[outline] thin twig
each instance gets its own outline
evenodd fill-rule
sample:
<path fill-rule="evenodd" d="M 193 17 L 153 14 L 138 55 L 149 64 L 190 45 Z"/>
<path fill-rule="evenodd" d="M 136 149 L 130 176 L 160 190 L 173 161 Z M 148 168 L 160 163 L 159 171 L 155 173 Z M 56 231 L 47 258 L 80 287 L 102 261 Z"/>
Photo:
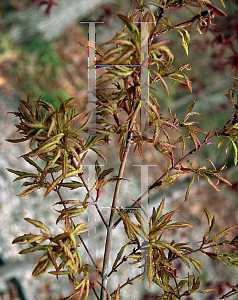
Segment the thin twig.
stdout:
<path fill-rule="evenodd" d="M 225 294 L 220 298 L 220 300 L 224 300 L 237 294 L 238 294 L 238 291 L 234 289 L 232 289 L 232 290 Z M 236 286 L 238 286 L 237 284 Z"/>
<path fill-rule="evenodd" d="M 180 300 L 181 298 L 178 285 L 177 283 L 176 276 L 172 273 L 171 273 L 175 282 L 177 291 L 178 293 L 177 298 Z"/>
<path fill-rule="evenodd" d="M 209 139 L 205 139 L 203 143 L 200 144 L 198 148 L 194 148 L 194 149 L 190 151 L 180 159 L 169 169 L 168 173 L 175 169 L 175 168 L 187 158 L 191 155 L 198 151 L 202 146 L 206 144 L 213 138 L 222 134 L 222 130 L 221 132 L 213 134 Z M 148 188 L 130 207 L 129 209 L 124 212 L 129 213 L 131 209 L 132 208 L 138 204 L 142 199 L 144 197 L 148 194 L 148 192 L 155 188 L 156 187 L 158 187 L 162 185 L 162 182 L 167 173 L 165 173 L 160 177 L 150 186 Z M 121 217 L 114 223 L 113 228 L 115 228 L 121 221 L 122 220 Z"/>
<path fill-rule="evenodd" d="M 106 226 L 108 226 L 106 221 L 105 220 L 97 204 L 92 195 L 89 197 L 91 197 L 93 204 L 94 204 L 97 211 L 106 228 L 108 227 Z M 79 175 L 87 191 L 88 193 L 89 191 L 89 189 L 83 178 L 82 174 Z"/>
<path fill-rule="evenodd" d="M 136 279 L 142 276 L 143 276 L 144 272 L 140 274 L 139 274 L 136 276 L 130 279 L 128 278 L 127 282 L 120 286 L 120 290 L 129 284 L 134 284 L 132 282 Z M 116 293 L 116 289 L 114 292 L 109 295 L 112 296 Z"/>
<path fill-rule="evenodd" d="M 109 278 L 112 274 L 112 273 L 117 271 L 117 268 L 125 262 L 128 260 L 124 258 L 126 257 L 124 256 L 120 262 L 108 273 L 107 277 Z M 133 251 L 127 256 L 129 256 L 136 253 L 139 249 L 140 251 L 140 249 L 142 245 L 138 247 L 136 248 L 138 249 L 133 249 Z"/>
<path fill-rule="evenodd" d="M 95 267 L 96 269 L 97 267 L 96 262 L 94 260 L 88 249 L 81 236 L 82 235 L 78 235 L 79 238 L 84 247 L 92 262 Z M 60 199 L 62 204 L 63 204 L 65 211 L 66 209 L 66 214 L 68 214 L 66 205 L 65 204 L 61 194 L 59 190 L 59 188 L 57 188 L 56 191 Z M 74 221 L 71 219 L 72 222 L 74 227 L 75 227 Z M 53 174 L 51 174 L 53 181 L 54 179 Z"/>
<path fill-rule="evenodd" d="M 108 226 L 107 231 L 107 236 L 105 246 L 104 258 L 102 274 L 102 282 L 101 295 L 101 299 L 104 300 L 106 299 L 106 292 L 104 288 L 108 287 L 107 286 L 108 279 L 107 274 L 107 272 L 109 261 L 111 246 L 112 234 L 113 224 L 115 216 L 117 203 L 121 182 L 123 175 L 126 163 L 127 158 L 131 144 L 131 140 L 132 134 L 130 131 L 128 133 L 126 145 L 120 167 L 118 175 L 118 180 L 117 180 L 113 199 L 111 208 L 111 212 Z"/>
<path fill-rule="evenodd" d="M 107 228 L 107 223 L 104 218 L 97 204 L 92 195 L 90 195 L 90 197 L 98 213 L 106 228 Z M 89 194 L 89 190 L 88 186 L 85 181 L 82 175 L 82 174 L 77 175 L 79 176 L 83 183 L 85 188 L 86 188 L 86 189 Z M 72 158 L 72 162 L 75 168 L 77 168 L 75 161 Z"/>
<path fill-rule="evenodd" d="M 81 236 L 82 235 L 78 235 L 79 238 L 84 247 L 92 262 L 95 268 L 98 269 L 98 268 L 95 261 L 94 260 L 88 249 Z M 63 205 L 65 210 L 66 210 L 66 214 L 68 215 L 67 208 L 64 202 L 64 200 L 59 190 L 59 188 L 57 188 L 56 191 L 61 201 L 62 205 Z M 98 296 L 96 291 L 93 287 L 93 284 L 89 281 L 94 293 L 98 300 L 100 300 L 99 296 Z M 54 182 L 54 177 L 52 173 L 51 176 Z M 75 227 L 74 221 L 71 219 L 72 222 L 74 227 Z"/>
<path fill-rule="evenodd" d="M 90 284 L 90 286 L 92 289 L 97 299 L 100 300 L 100 299 L 94 287 L 94 285 L 91 281 Z"/>

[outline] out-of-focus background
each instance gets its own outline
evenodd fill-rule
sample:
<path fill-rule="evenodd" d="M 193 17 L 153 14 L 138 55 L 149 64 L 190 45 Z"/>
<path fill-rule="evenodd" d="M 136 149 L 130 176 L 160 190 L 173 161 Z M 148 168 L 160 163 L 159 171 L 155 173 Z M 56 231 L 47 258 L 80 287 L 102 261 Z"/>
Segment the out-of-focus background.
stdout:
<path fill-rule="evenodd" d="M 8 111 L 16 111 L 20 105 L 20 99 L 25 100 L 28 94 L 32 93 L 31 98 L 33 102 L 41 96 L 43 100 L 58 106 L 56 94 L 64 99 L 72 97 L 85 108 L 87 100 L 87 50 L 79 42 L 87 45 L 88 33 L 88 26 L 78 22 L 95 21 L 104 23 L 96 26 L 96 37 L 97 45 L 107 41 L 122 29 L 123 24 L 116 15 L 123 14 L 136 7 L 136 1 L 118 0 L 58 0 L 59 6 L 52 6 L 49 16 L 45 15 L 47 5 L 38 6 L 34 0 L 1 0 L 0 5 L 1 20 L 0 25 L 0 151 L 0 299 L 55 300 L 68 296 L 73 291 L 64 278 L 57 280 L 52 276 L 46 274 L 38 278 L 30 277 L 37 257 L 33 255 L 25 257 L 17 254 L 23 247 L 11 244 L 14 237 L 36 230 L 22 219 L 27 217 L 40 220 L 57 233 L 61 230 L 55 225 L 56 213 L 51 207 L 56 202 L 54 194 L 44 200 L 43 191 L 35 192 L 23 198 L 16 197 L 22 190 L 20 181 L 12 182 L 16 176 L 6 171 L 6 168 L 25 170 L 29 169 L 24 160 L 19 158 L 27 149 L 27 143 L 17 144 L 6 143 L 5 139 L 14 138 L 16 118 Z M 221 93 L 227 93 L 228 88 L 233 86 L 238 67 L 238 6 L 236 0 L 229 0 L 223 9 L 219 1 L 211 2 L 224 11 L 229 17 L 215 16 L 214 22 L 217 26 L 211 26 L 200 35 L 195 30 L 191 32 L 191 41 L 189 45 L 189 56 L 187 56 L 181 44 L 181 35 L 177 32 L 170 32 L 160 38 L 170 40 L 168 45 L 175 56 L 175 64 L 180 65 L 190 61 L 192 70 L 186 73 L 193 82 L 193 94 L 185 86 L 167 81 L 170 92 L 169 98 L 161 83 L 157 87 L 159 91 L 155 94 L 163 112 L 170 108 L 182 119 L 191 103 L 196 100 L 195 111 L 203 114 L 199 119 L 204 130 L 215 129 L 232 117 L 232 107 Z M 213 147 L 206 147 L 197 153 L 195 159 L 203 165 L 210 166 L 205 158 L 211 159 L 219 169 L 226 161 L 228 167 L 224 175 L 233 185 L 232 187 L 222 184 L 218 186 L 221 192 L 217 192 L 202 179 L 191 191 L 188 202 L 184 203 L 185 191 L 192 178 L 187 177 L 170 187 L 154 191 L 150 195 L 151 206 L 158 206 L 162 198 L 166 197 L 166 211 L 180 209 L 175 220 L 184 220 L 191 223 L 196 229 L 170 233 L 175 241 L 199 241 L 206 232 L 207 225 L 203 207 L 207 208 L 211 214 L 215 214 L 217 221 L 214 234 L 238 222 L 237 208 L 238 174 L 233 162 L 233 150 L 221 155 L 215 146 Z M 220 263 L 207 258 L 202 258 L 209 266 L 200 279 L 204 287 L 217 287 L 216 291 L 208 295 L 194 296 L 186 299 L 217 299 L 229 289 L 224 283 L 237 284 L 236 269 L 229 269 Z M 123 206 L 140 195 L 140 170 L 132 164 L 141 164 L 140 155 L 130 154 L 125 177 L 131 181 L 122 185 L 123 192 L 120 200 Z M 144 148 L 144 164 L 152 164 L 158 167 L 149 167 L 149 182 L 151 183 L 164 172 L 164 161 L 149 148 Z M 143 300 L 153 298 L 161 292 L 155 287 L 150 293 L 146 293 L 146 284 L 142 282 L 137 290 L 136 285 L 126 288 L 122 299 L 128 299 L 126 295 L 130 294 L 130 299 Z M 177 24 L 194 16 L 197 12 L 194 7 L 191 11 L 185 9 L 169 11 L 165 16 L 170 18 L 172 24 Z M 115 152 L 104 149 L 109 157 L 108 167 L 118 168 L 119 160 Z M 118 241 L 126 243 L 119 228 L 115 235 L 113 250 L 114 258 L 118 251 Z M 105 230 L 98 227 L 97 236 L 102 245 L 105 238 Z M 120 270 L 117 278 L 126 280 L 134 275 Z M 98 264 L 102 264 L 101 256 L 104 249 L 100 246 L 97 250 Z M 232 239 L 238 232 L 233 232 L 225 238 Z M 104 199 L 109 199 L 113 191 L 108 191 Z M 224 251 L 238 251 L 234 246 Z M 112 290 L 117 287 L 117 282 L 112 282 Z M 80 198 L 80 193 L 73 195 Z"/>

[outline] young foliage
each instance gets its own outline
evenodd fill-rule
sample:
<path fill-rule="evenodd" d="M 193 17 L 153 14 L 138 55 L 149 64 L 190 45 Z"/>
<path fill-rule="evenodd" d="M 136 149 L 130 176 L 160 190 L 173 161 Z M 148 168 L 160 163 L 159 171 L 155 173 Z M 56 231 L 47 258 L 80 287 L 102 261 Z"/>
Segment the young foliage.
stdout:
<path fill-rule="evenodd" d="M 59 108 L 54 107 L 40 98 L 32 104 L 29 94 L 26 101 L 21 100 L 22 107 L 13 114 L 21 120 L 16 126 L 22 138 L 7 141 L 17 143 L 29 140 L 29 152 L 21 156 L 35 171 L 29 172 L 7 169 L 17 176 L 15 180 L 24 180 L 22 185 L 24 189 L 18 196 L 25 196 L 42 187 L 45 191 L 45 196 L 55 191 L 60 201 L 56 200 L 54 205 L 63 205 L 54 211 L 59 213 L 56 223 L 63 222 L 62 233 L 54 236 L 50 229 L 39 220 L 24 219 L 41 231 L 37 234 L 29 233 L 16 238 L 12 243 L 29 244 L 29 248 L 20 251 L 20 255 L 43 250 L 43 255 L 37 260 L 32 275 L 37 276 L 43 274 L 47 271 L 54 276 L 66 275 L 75 289 L 74 293 L 64 299 L 87 299 L 91 290 L 95 299 L 105 300 L 110 299 L 119 300 L 124 287 L 138 280 L 148 280 L 149 291 L 154 284 L 158 287 L 158 295 L 155 299 L 182 299 L 194 293 L 210 293 L 212 288 L 200 289 L 200 278 L 193 271 L 202 275 L 203 263 L 194 255 L 199 252 L 230 267 L 238 267 L 237 252 L 220 252 L 224 245 L 237 245 L 237 240 L 220 240 L 238 225 L 231 226 L 210 237 L 215 221 L 206 208 L 205 213 L 208 220 L 208 232 L 203 236 L 197 248 L 193 249 L 188 242 L 175 241 L 166 239 L 166 233 L 172 230 L 193 229 L 192 225 L 186 222 L 173 222 L 172 218 L 179 210 L 164 212 L 165 197 L 150 213 L 140 203 L 147 192 L 165 186 L 171 186 L 177 178 L 190 173 L 194 175 L 185 194 L 186 201 L 194 181 L 204 177 L 215 190 L 219 191 L 217 186 L 220 181 L 232 185 L 221 173 L 225 171 L 226 165 L 219 169 L 208 159 L 212 169 L 205 167 L 194 167 L 191 159 L 187 167 L 182 165 L 196 153 L 204 145 L 210 146 L 213 139 L 221 137 L 218 147 L 228 140 L 226 151 L 232 146 L 234 150 L 234 163 L 237 164 L 238 118 L 237 111 L 238 105 L 234 99 L 238 83 L 225 94 L 234 108 L 234 116 L 212 134 L 212 130 L 207 134 L 193 118 L 202 114 L 193 111 L 195 100 L 189 108 L 183 120 L 179 120 L 169 109 L 169 117 L 164 113 L 156 97 L 150 91 L 147 99 L 142 99 L 141 68 L 142 64 L 148 64 L 148 83 L 153 90 L 152 84 L 160 82 L 158 89 L 164 88 L 169 96 L 168 80 L 176 81 L 187 86 L 192 92 L 192 84 L 185 72 L 191 69 L 188 63 L 174 66 L 174 55 L 169 47 L 169 40 L 161 40 L 162 33 L 174 30 L 182 36 L 182 46 L 188 55 L 188 47 L 191 37 L 190 30 L 194 22 L 197 31 L 201 34 L 204 27 L 213 26 L 214 14 L 225 18 L 224 13 L 208 1 L 194 0 L 156 0 L 149 4 L 139 3 L 136 9 L 126 15 L 118 14 L 124 25 L 123 30 L 105 44 L 114 46 L 105 53 L 98 51 L 97 67 L 107 67 L 97 80 L 96 97 L 96 134 L 89 134 L 91 115 L 86 112 L 78 112 L 78 106 L 71 98 L 64 100 L 58 97 Z M 127 209 L 119 207 L 120 184 L 123 179 L 130 147 L 134 144 L 134 152 L 138 151 L 143 159 L 143 147 L 146 143 L 157 151 L 158 156 L 166 159 L 164 174 L 160 175 L 136 201 Z M 94 205 L 107 231 L 103 267 L 99 269 L 81 235 L 89 230 L 90 224 L 76 222 L 76 216 L 87 213 L 89 204 Z M 94 185 L 90 191 L 84 179 L 84 163 L 90 149 L 107 163 L 107 157 L 100 148 L 108 146 L 109 136 L 116 137 L 119 146 L 118 153 L 121 162 L 117 176 L 110 176 L 114 168 L 102 169 L 97 159 L 94 164 L 96 176 Z M 128 242 L 119 249 L 110 271 L 108 271 L 113 230 L 117 225 L 122 221 Z M 193 18 L 176 25 L 171 25 L 171 21 L 164 16 L 169 8 L 178 8 L 192 6 L 198 12 Z M 114 193 L 111 197 L 111 213 L 108 221 L 98 205 L 106 185 L 115 183 Z M 131 274 L 137 274 L 126 281 L 118 283 L 116 290 L 112 291 L 110 280 L 120 266 L 128 261 Z M 86 196 L 79 200 L 64 200 L 61 194 L 61 188 L 70 190 L 82 189 L 86 191 Z M 177 260 L 190 271 L 184 278 L 180 278 L 176 265 Z M 140 117 L 144 105 L 148 116 L 145 128 L 141 128 Z M 86 264 L 82 261 L 80 252 L 82 248 L 86 250 L 92 264 Z M 148 24 L 148 39 L 144 38 L 142 22 Z M 89 273 L 97 274 L 102 280 L 93 280 Z M 148 59 L 144 57 L 143 47 L 148 46 Z M 194 150 L 189 148 L 189 140 L 194 146 Z M 152 12 L 151 6 L 156 7 L 157 13 Z M 136 273 L 138 267 L 143 270 L 140 274 Z M 79 249 L 78 238 L 83 247 Z M 212 177 L 217 179 L 216 183 L 212 182 Z M 133 250 L 128 250 L 130 245 L 134 246 Z M 96 198 L 92 197 L 96 190 Z M 199 138 L 204 135 L 203 141 Z"/>

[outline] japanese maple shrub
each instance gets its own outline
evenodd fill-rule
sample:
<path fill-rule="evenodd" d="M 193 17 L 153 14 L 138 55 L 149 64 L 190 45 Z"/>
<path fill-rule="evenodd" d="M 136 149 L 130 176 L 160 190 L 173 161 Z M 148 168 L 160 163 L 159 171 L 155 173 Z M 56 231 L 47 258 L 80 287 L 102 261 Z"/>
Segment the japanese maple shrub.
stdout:
<path fill-rule="evenodd" d="M 225 165 L 218 170 L 210 159 L 209 166 L 194 166 L 191 160 L 194 154 L 205 145 L 213 147 L 212 140 L 220 139 L 219 146 L 228 141 L 227 151 L 232 146 L 234 150 L 234 164 L 237 165 L 238 107 L 235 97 L 238 81 L 225 95 L 234 109 L 234 115 L 218 128 L 212 128 L 208 133 L 199 128 L 198 122 L 193 122 L 193 115 L 201 115 L 194 111 L 195 101 L 188 107 L 185 117 L 179 121 L 175 112 L 169 111 L 169 117 L 164 114 L 156 97 L 149 90 L 147 98 L 141 96 L 141 66 L 148 63 L 148 86 L 158 82 L 162 84 L 156 86 L 170 92 L 165 80 L 175 81 L 185 85 L 192 91 L 192 84 L 185 72 L 190 69 L 189 64 L 174 66 L 174 55 L 168 46 L 169 40 L 162 40 L 163 33 L 176 31 L 181 35 L 183 48 L 187 54 L 191 28 L 194 24 L 197 34 L 214 27 L 214 16 L 225 17 L 225 13 L 207 0 L 155 0 L 150 5 L 137 2 L 137 8 L 126 15 L 117 15 L 125 23 L 122 32 L 116 34 L 109 42 L 113 47 L 105 53 L 96 48 L 98 57 L 97 64 L 107 66 L 97 80 L 96 97 L 96 116 L 95 133 L 89 130 L 92 126 L 92 112 L 79 111 L 78 104 L 71 99 L 63 100 L 58 96 L 59 108 L 54 107 L 40 98 L 32 104 L 28 95 L 27 100 L 21 100 L 22 106 L 14 114 L 21 120 L 16 126 L 22 138 L 8 141 L 15 143 L 29 140 L 29 152 L 21 157 L 36 170 L 32 173 L 23 171 L 7 169 L 18 177 L 14 180 L 25 180 L 23 184 L 24 190 L 17 196 L 22 197 L 39 189 L 45 189 L 45 197 L 50 193 L 56 193 L 56 204 L 63 206 L 55 223 L 60 223 L 63 233 L 54 236 L 49 228 L 40 221 L 28 218 L 24 219 L 41 231 L 25 234 L 14 239 L 13 243 L 28 244 L 29 247 L 19 252 L 23 254 L 37 251 L 42 253 L 32 274 L 34 276 L 41 275 L 50 269 L 49 273 L 56 276 L 65 276 L 75 288 L 76 292 L 64 299 L 87 299 L 90 292 L 95 299 L 120 299 L 121 290 L 127 285 L 143 280 L 148 280 L 150 290 L 153 285 L 159 286 L 156 299 L 182 299 L 194 293 L 207 293 L 214 289 L 199 290 L 200 278 L 192 273 L 183 278 L 179 278 L 175 265 L 178 260 L 188 268 L 192 266 L 202 275 L 201 268 L 207 267 L 193 254 L 199 252 L 230 267 L 238 267 L 238 253 L 221 252 L 224 245 L 237 245 L 237 237 L 230 241 L 221 239 L 238 225 L 229 227 L 218 233 L 211 233 L 216 219 L 204 209 L 208 222 L 207 232 L 195 248 L 186 243 L 172 240 L 169 242 L 164 239 L 164 234 L 169 230 L 178 230 L 183 228 L 192 230 L 193 226 L 186 222 L 172 222 L 172 217 L 177 211 L 164 211 L 165 198 L 149 213 L 141 202 L 144 194 L 130 204 L 128 209 L 119 208 L 120 186 L 127 163 L 128 154 L 133 146 L 142 157 L 143 145 L 148 144 L 156 150 L 159 157 L 166 157 L 165 173 L 157 176 L 156 181 L 149 186 L 147 192 L 165 186 L 171 186 L 178 177 L 189 174 L 193 176 L 185 195 L 187 201 L 193 182 L 203 176 L 216 191 L 219 180 L 231 186 L 231 183 L 220 174 L 226 169 Z M 87 213 L 89 205 L 94 205 L 107 232 L 102 269 L 97 265 L 82 237 L 83 232 L 88 231 L 90 224 L 80 222 L 79 215 Z M 108 147 L 109 139 L 115 137 L 118 141 L 118 153 L 121 163 L 116 177 L 111 175 L 113 169 L 102 168 L 96 159 L 95 164 L 96 177 L 94 189 L 90 191 L 85 180 L 84 163 L 90 149 L 107 162 L 107 158 L 103 151 L 103 147 Z M 109 267 L 113 230 L 122 221 L 128 241 L 120 250 L 113 264 Z M 175 25 L 165 16 L 167 11 L 176 8 L 172 13 L 176 14 L 183 7 L 193 7 L 198 13 L 192 18 Z M 104 215 L 98 203 L 105 185 L 115 183 L 115 190 L 108 205 L 111 209 L 109 221 Z M 125 282 L 118 282 L 117 289 L 112 291 L 109 282 L 118 269 L 129 261 L 134 263 L 129 265 L 131 277 Z M 63 199 L 61 189 L 85 189 L 87 193 L 84 199 L 76 200 Z M 148 39 L 141 40 L 142 23 L 148 24 Z M 140 124 L 140 111 L 146 107 L 146 120 L 144 128 Z M 83 247 L 91 260 L 91 264 L 84 263 L 81 258 Z M 238 288 L 234 286 L 223 298 L 236 294 Z M 95 272 L 101 280 L 92 280 L 89 272 Z M 141 49 L 148 46 L 148 60 Z M 128 251 L 127 245 L 134 245 L 133 251 Z M 194 144 L 192 149 L 186 144 L 190 141 Z M 212 177 L 217 178 L 217 183 L 213 183 Z M 203 135 L 202 140 L 197 134 Z M 138 266 L 141 271 L 138 275 Z"/>

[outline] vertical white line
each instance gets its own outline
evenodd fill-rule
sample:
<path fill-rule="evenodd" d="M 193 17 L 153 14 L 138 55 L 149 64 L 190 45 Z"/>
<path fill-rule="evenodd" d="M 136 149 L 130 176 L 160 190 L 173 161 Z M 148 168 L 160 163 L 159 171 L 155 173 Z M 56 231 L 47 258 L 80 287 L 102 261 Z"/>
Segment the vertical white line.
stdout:
<path fill-rule="evenodd" d="M 88 37 L 88 114 L 92 114 L 91 119 L 88 125 L 88 130 L 91 135 L 96 135 L 96 54 L 95 52 L 96 48 L 95 27 L 95 22 L 91 22 L 89 23 L 88 32 L 89 36 Z"/>
<path fill-rule="evenodd" d="M 149 89 L 149 71 L 148 50 L 148 40 L 149 36 L 148 29 L 148 23 L 146 22 L 141 22 L 141 75 L 141 80 L 140 78 L 141 86 L 141 121 L 140 123 L 142 136 L 144 135 L 148 135 L 149 116 L 148 111 Z"/>
<path fill-rule="evenodd" d="M 93 259 L 96 263 L 96 210 L 94 205 L 89 205 L 88 210 L 88 223 L 89 227 L 88 234 L 88 248 Z M 88 165 L 89 169 L 88 183 L 89 189 L 90 191 L 95 185 L 95 165 Z M 89 273 L 88 272 L 89 278 L 90 279 L 96 279 L 96 270 L 95 272 Z M 92 264 L 91 263 L 89 256 L 88 257 L 88 264 Z M 88 200 L 91 201 L 91 199 Z"/>

